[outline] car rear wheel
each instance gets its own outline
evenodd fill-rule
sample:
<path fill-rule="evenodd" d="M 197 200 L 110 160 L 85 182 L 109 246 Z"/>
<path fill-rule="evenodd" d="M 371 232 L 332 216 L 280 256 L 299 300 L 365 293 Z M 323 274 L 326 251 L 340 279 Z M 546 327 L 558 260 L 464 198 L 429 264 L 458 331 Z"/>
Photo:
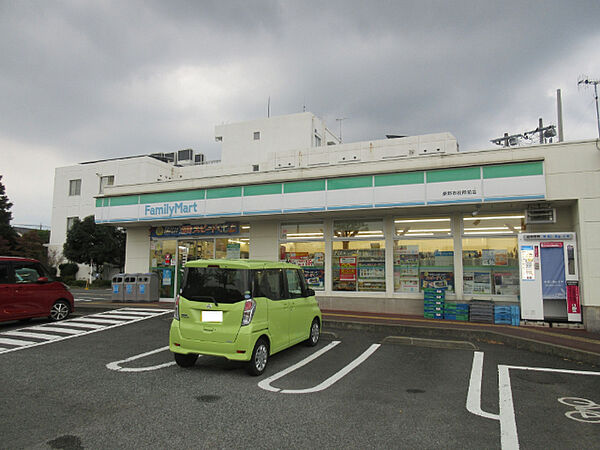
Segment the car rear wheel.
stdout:
<path fill-rule="evenodd" d="M 65 300 L 59 300 L 53 304 L 51 308 L 49 317 L 51 321 L 58 321 L 66 319 L 70 313 L 70 306 Z"/>
<path fill-rule="evenodd" d="M 315 318 L 312 323 L 310 329 L 310 334 L 308 339 L 306 342 L 308 346 L 316 346 L 320 338 L 320 325 L 318 319 Z"/>
<path fill-rule="evenodd" d="M 174 353 L 174 358 L 178 366 L 183 367 L 190 367 L 194 365 L 199 355 L 195 354 L 184 354 Z"/>
<path fill-rule="evenodd" d="M 254 376 L 258 376 L 262 374 L 267 366 L 269 353 L 269 347 L 267 342 L 265 338 L 260 338 L 257 342 L 252 353 L 252 356 L 248 366 L 249 373 Z"/>

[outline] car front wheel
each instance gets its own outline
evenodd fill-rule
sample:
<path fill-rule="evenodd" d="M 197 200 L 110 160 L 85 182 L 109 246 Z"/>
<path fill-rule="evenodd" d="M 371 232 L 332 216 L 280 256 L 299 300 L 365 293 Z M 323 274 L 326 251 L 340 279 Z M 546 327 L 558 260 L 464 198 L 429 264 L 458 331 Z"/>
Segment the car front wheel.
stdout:
<path fill-rule="evenodd" d="M 58 321 L 63 320 L 69 316 L 70 312 L 70 307 L 67 302 L 63 300 L 59 300 L 53 304 L 51 308 L 49 317 L 51 321 Z"/>
<path fill-rule="evenodd" d="M 252 356 L 248 366 L 249 373 L 254 376 L 258 376 L 262 374 L 267 366 L 269 354 L 269 347 L 267 342 L 264 338 L 260 338 L 257 342 L 252 353 Z"/>

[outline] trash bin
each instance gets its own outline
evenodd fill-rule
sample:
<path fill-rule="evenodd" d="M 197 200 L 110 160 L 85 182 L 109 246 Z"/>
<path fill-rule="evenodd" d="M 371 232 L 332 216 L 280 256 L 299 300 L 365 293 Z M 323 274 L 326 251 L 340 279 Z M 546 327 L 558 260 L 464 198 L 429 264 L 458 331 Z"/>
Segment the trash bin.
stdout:
<path fill-rule="evenodd" d="M 137 281 L 136 283 L 137 274 L 125 274 L 124 278 L 123 289 L 123 300 L 126 302 L 135 302 L 137 299 Z"/>
<path fill-rule="evenodd" d="M 159 293 L 159 281 L 157 273 L 146 273 L 142 274 L 137 274 L 137 301 L 143 301 L 148 302 L 160 300 Z"/>
<path fill-rule="evenodd" d="M 112 279 L 112 293 L 111 300 L 114 302 L 122 302 L 124 299 L 123 288 L 124 278 L 125 274 L 116 274 Z"/>

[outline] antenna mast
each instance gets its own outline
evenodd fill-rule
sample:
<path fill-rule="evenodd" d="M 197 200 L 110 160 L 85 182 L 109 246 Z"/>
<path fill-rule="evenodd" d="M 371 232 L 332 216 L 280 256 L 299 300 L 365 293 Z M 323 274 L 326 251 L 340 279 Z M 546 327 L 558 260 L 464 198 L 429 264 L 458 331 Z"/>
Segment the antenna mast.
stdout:
<path fill-rule="evenodd" d="M 597 118 L 598 136 L 600 139 L 600 116 L 598 104 L 598 93 L 597 88 L 600 83 L 600 80 L 596 80 L 590 79 L 586 76 L 581 76 L 578 81 L 578 86 L 582 87 L 587 87 L 590 85 L 594 85 L 594 93 L 596 112 Z"/>
<path fill-rule="evenodd" d="M 342 118 L 336 118 L 336 122 L 337 120 L 339 123 L 339 138 L 341 144 L 342 142 L 342 122 L 348 118 L 344 117 Z"/>

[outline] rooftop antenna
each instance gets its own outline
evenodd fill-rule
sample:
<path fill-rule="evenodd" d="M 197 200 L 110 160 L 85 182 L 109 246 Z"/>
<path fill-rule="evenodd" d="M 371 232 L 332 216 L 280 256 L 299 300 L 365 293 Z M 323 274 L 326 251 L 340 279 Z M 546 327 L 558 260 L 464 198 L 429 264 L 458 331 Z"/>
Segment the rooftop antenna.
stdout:
<path fill-rule="evenodd" d="M 348 118 L 344 117 L 341 117 L 343 118 L 336 118 L 336 122 L 337 120 L 339 123 L 339 138 L 341 144 L 343 142 L 342 137 L 342 122 Z"/>
<path fill-rule="evenodd" d="M 268 118 L 270 118 L 270 95 L 268 98 Z"/>
<path fill-rule="evenodd" d="M 584 75 L 579 77 L 577 85 L 581 88 L 587 88 L 593 85 L 594 87 L 594 93 L 596 112 L 597 118 L 598 136 L 600 139 L 600 116 L 598 106 L 598 94 L 597 87 L 600 82 L 600 80 L 595 80 L 588 77 Z"/>

